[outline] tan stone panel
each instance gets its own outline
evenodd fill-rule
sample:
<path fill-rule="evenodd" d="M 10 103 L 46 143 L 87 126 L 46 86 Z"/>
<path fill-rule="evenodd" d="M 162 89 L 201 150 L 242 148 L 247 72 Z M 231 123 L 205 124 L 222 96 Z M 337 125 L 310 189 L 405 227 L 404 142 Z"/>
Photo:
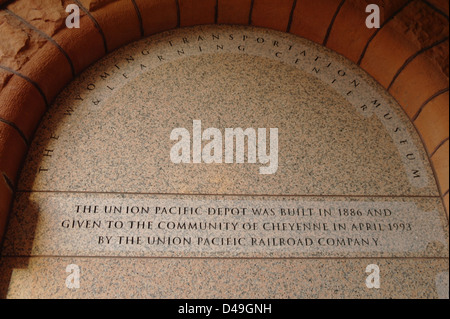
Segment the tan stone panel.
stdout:
<path fill-rule="evenodd" d="M 297 68 L 309 70 L 317 55 L 321 63 L 334 57 L 315 51 L 315 45 L 310 47 L 304 66 L 296 66 L 296 50 L 288 50 L 296 43 L 298 48 L 309 47 L 311 43 L 292 35 L 246 27 L 241 31 L 224 26 L 220 32 L 208 26 L 190 33 L 192 29 L 179 30 L 184 36 L 173 36 L 173 45 L 185 50 L 186 57 L 182 61 L 159 65 L 158 57 L 153 54 L 143 55 L 143 50 L 153 50 L 167 59 L 180 56 L 166 40 L 148 45 L 149 38 L 133 45 L 132 51 L 121 50 L 113 54 L 92 69 L 89 78 L 78 78 L 65 93 L 82 94 L 86 101 L 62 100 L 58 104 L 58 114 L 47 128 L 64 128 L 60 119 L 69 107 L 83 103 L 88 108 L 78 107 L 69 120 L 75 124 L 63 130 L 65 137 L 58 141 L 60 151 L 51 158 L 44 158 L 52 172 L 34 176 L 44 150 L 35 147 L 30 157 L 35 168 L 30 170 L 23 189 L 114 191 L 127 189 L 139 192 L 192 192 L 194 182 L 191 176 L 196 176 L 195 192 L 212 193 L 219 191 L 231 194 L 246 194 L 249 185 L 254 185 L 255 194 L 398 194 L 437 194 L 434 183 L 423 181 L 422 190 L 411 188 L 408 174 L 409 170 L 400 156 L 394 140 L 388 134 L 383 123 L 374 121 L 388 112 L 382 110 L 370 121 L 356 113 L 354 107 L 371 100 L 365 94 L 369 89 L 360 85 L 353 105 L 339 99 L 340 94 Z M 283 139 L 284 151 L 281 161 L 287 166 L 276 176 L 269 176 L 261 183 L 261 177 L 253 176 L 254 166 L 173 166 L 164 149 L 170 150 L 170 142 L 167 138 L 176 119 L 180 127 L 189 127 L 194 119 L 201 118 L 206 126 L 215 122 L 220 114 L 224 114 L 219 127 L 254 127 L 257 119 L 261 123 L 259 127 L 273 127 L 271 123 L 280 123 L 289 129 L 289 139 Z M 146 145 L 159 145 L 156 149 L 129 147 L 130 143 L 116 143 L 125 138 L 116 132 L 128 132 L 131 127 L 135 128 L 131 141 L 145 141 Z M 254 54 L 275 58 L 271 47 L 275 39 L 289 66 L 255 58 Z M 326 70 L 322 79 L 332 82 L 336 71 L 345 67 L 350 80 L 354 76 L 346 66 L 338 63 L 334 69 Z M 216 52 L 218 43 L 230 52 L 213 58 L 188 56 Z M 243 33 L 247 39 L 246 52 L 251 55 L 237 56 Z M 142 111 L 125 107 L 136 98 L 150 99 L 138 104 Z M 397 109 L 402 119 L 400 125 L 414 129 L 402 110 Z M 126 108 L 127 119 L 109 116 L 121 108 Z M 125 81 L 124 74 L 148 74 L 139 79 Z M 203 37 L 202 51 L 192 44 L 200 33 Z M 94 83 L 100 89 L 89 95 L 86 88 L 89 83 Z M 76 145 L 82 145 L 89 155 L 85 158 L 81 157 Z M 118 183 L 115 175 L 131 181 L 130 186 Z M 112 166 L 108 149 L 114 154 L 121 154 Z M 121 62 L 121 72 L 111 73 L 117 61 Z M 106 83 L 99 75 L 109 71 L 111 76 Z M 266 44 L 260 43 L 257 29 L 263 33 Z M 123 58 L 131 54 L 136 59 L 132 64 Z M 158 119 L 153 128 L 146 120 L 151 118 Z M 327 146 L 331 150 L 319 151 L 318 145 Z M 327 176 L 327 183 L 318 182 L 322 176 Z M 107 120 L 108 124 L 99 126 L 97 121 Z M 414 145 L 420 145 L 419 137 L 414 137 Z M 167 117 L 167 112 L 171 113 L 176 105 L 174 116 Z M 93 105 L 93 100 L 102 100 L 100 105 Z M 165 181 L 158 184 L 148 183 L 153 180 Z M 428 169 L 429 182 L 434 177 Z M 234 176 L 241 183 L 231 183 Z M 100 148 L 93 140 L 104 143 Z M 114 130 L 106 133 L 106 126 Z M 49 135 L 40 135 L 45 141 Z M 336 169 L 339 174 L 329 174 Z M 78 173 L 79 167 L 87 167 Z M 142 70 L 141 61 L 147 69 Z M 74 158 L 67 163 L 68 156 Z"/>
<path fill-rule="evenodd" d="M 327 299 L 354 298 L 439 298 L 440 284 L 437 280 L 440 273 L 448 272 L 448 259 L 365 259 L 361 260 L 347 259 L 213 259 L 103 258 L 58 257 L 10 258 L 2 257 L 0 261 L 0 297 L 5 298 L 148 298 L 194 298 L 263 298 L 323 298 Z M 367 276 L 366 267 L 371 264 L 379 265 L 381 274 L 381 289 L 368 289 L 365 283 Z M 68 289 L 65 284 L 67 275 L 66 268 L 71 263 L 80 267 L 80 289 Z"/>
<path fill-rule="evenodd" d="M 437 151 L 432 158 L 432 161 L 436 172 L 437 178 L 440 188 L 443 193 L 447 192 L 449 189 L 449 141 L 447 141 Z"/>
<path fill-rule="evenodd" d="M 177 18 L 178 16 L 176 2 L 175 0 L 135 0 L 141 14 L 143 24 L 144 32 L 146 36 L 163 31 L 177 27 Z"/>
<path fill-rule="evenodd" d="M 250 11 L 251 5 L 251 0 L 219 0 L 218 5 L 218 24 L 238 24 L 247 25 L 249 22 Z"/>
<path fill-rule="evenodd" d="M 301 36 L 318 43 L 322 44 L 327 32 L 328 28 L 341 0 L 318 0 L 314 1 L 306 0 L 299 0 L 294 11 L 292 23 L 290 32 L 297 35 Z"/>
<path fill-rule="evenodd" d="M 252 15 L 252 25 L 262 27 L 268 28 L 281 31 L 286 31 L 288 24 L 293 5 L 293 0 L 281 0 L 277 1 L 267 0 L 255 0 Z"/>
<path fill-rule="evenodd" d="M 441 142 L 446 139 L 449 135 L 449 92 L 441 95 L 432 100 L 425 106 L 415 122 L 415 124 L 421 135 L 428 153 L 432 153 Z"/>
<path fill-rule="evenodd" d="M 14 183 L 16 179 L 18 172 L 27 149 L 27 147 L 24 141 L 18 132 L 14 128 L 7 124 L 0 122 L 0 173 L 5 175 Z"/>
<path fill-rule="evenodd" d="M 40 120 L 46 109 L 46 105 L 44 100 L 37 89 L 29 82 L 22 78 L 16 75 L 14 75 L 6 86 L 0 92 L 0 118 L 1 118 L 13 123 L 24 133 L 28 140 L 30 141 Z"/>
<path fill-rule="evenodd" d="M 397 258 L 441 258 L 448 257 L 447 221 L 439 198 L 400 198 L 308 197 L 297 199 L 279 196 L 275 201 L 272 197 L 186 196 L 111 194 L 93 194 L 88 191 L 83 194 L 44 192 L 24 192 L 19 185 L 1 254 L 8 256 L 102 256 L 180 258 L 210 258 L 214 257 L 227 258 Z M 262 207 L 273 214 L 256 215 L 251 212 Z M 287 212 L 289 207 L 309 207 L 297 215 L 291 210 Z M 386 216 L 373 216 L 374 209 L 387 212 Z M 224 215 L 224 207 L 233 207 L 233 214 Z M 404 231 L 394 231 L 399 224 L 407 226 Z M 325 216 L 320 213 L 325 209 L 330 212 Z"/>
<path fill-rule="evenodd" d="M 179 0 L 180 12 L 180 26 L 188 26 L 206 24 L 213 24 L 215 21 L 215 14 L 216 0 Z"/>

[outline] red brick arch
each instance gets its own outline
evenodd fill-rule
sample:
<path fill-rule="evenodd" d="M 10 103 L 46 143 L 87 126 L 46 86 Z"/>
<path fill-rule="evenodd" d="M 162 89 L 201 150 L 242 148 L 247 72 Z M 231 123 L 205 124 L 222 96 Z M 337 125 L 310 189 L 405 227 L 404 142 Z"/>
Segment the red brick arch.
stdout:
<path fill-rule="evenodd" d="M 10 1 L 0 0 L 0 239 L 3 232 L 21 165 L 40 119 L 57 94 L 78 74 L 88 66 L 112 50 L 143 37 L 173 28 L 203 24 L 224 24 L 253 25 L 295 34 L 326 46 L 358 64 L 387 89 L 403 108 L 419 132 L 433 167 L 447 211 L 449 203 L 449 72 L 448 61 L 449 51 L 448 0 L 236 0 L 22 0 Z M 368 3 L 376 3 L 382 8 L 382 26 L 379 30 L 363 28 L 366 17 L 365 8 Z M 82 8 L 81 29 L 64 28 L 65 7 L 73 2 Z"/>

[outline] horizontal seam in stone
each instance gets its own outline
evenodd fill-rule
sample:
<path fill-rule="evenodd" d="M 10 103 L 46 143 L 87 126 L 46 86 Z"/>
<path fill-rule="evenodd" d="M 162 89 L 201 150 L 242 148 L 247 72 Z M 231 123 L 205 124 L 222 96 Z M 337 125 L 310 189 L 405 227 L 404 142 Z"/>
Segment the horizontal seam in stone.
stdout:
<path fill-rule="evenodd" d="M 448 195 L 449 193 L 449 189 L 444 193 L 443 193 L 442 197 L 444 197 Z"/>
<path fill-rule="evenodd" d="M 414 116 L 413 115 L 412 121 L 415 122 L 418 118 L 426 106 L 433 100 L 443 94 L 444 94 L 449 91 L 449 87 L 446 88 L 439 91 L 434 94 L 423 103 L 418 110 Z"/>
<path fill-rule="evenodd" d="M 89 11 L 89 10 L 86 9 L 79 0 L 72 0 L 76 2 L 78 6 L 82 9 L 91 20 L 94 24 L 94 25 L 99 32 L 102 38 L 105 52 L 106 55 L 109 52 L 107 43 L 105 35 L 99 23 L 98 22 Z"/>
<path fill-rule="evenodd" d="M 17 193 L 48 193 L 71 194 L 91 194 L 136 195 L 142 195 L 185 196 L 189 196 L 194 197 L 199 196 L 206 197 L 204 196 L 239 197 L 252 197 L 256 198 L 267 197 L 273 198 L 274 197 L 285 197 L 292 198 L 296 197 L 323 198 L 340 198 L 344 197 L 359 198 L 419 198 L 419 199 L 428 198 L 440 198 L 441 194 L 437 195 L 423 195 L 399 194 L 395 195 L 389 194 L 368 194 L 364 195 L 358 194 L 289 194 L 250 194 L 240 193 L 236 194 L 212 193 L 175 193 L 171 192 L 167 193 L 155 192 L 125 192 L 103 191 L 81 191 L 59 190 L 48 190 L 18 189 Z"/>
<path fill-rule="evenodd" d="M 29 142 L 26 136 L 25 135 L 18 126 L 14 123 L 10 121 L 6 120 L 2 118 L 0 118 L 0 122 L 5 124 L 13 128 L 13 129 L 17 131 L 17 132 L 21 137 L 27 146 L 29 146 Z"/>
<path fill-rule="evenodd" d="M 330 24 L 327 30 L 325 37 L 323 41 L 323 46 L 326 46 L 328 42 L 330 36 L 336 19 L 340 12 L 346 0 L 342 0 L 338 6 L 334 15 L 331 20 Z"/>
<path fill-rule="evenodd" d="M 395 82 L 404 69 L 416 58 L 427 51 L 432 49 L 448 40 L 450 38 L 447 36 L 442 39 L 418 51 L 407 59 L 403 65 L 402 65 L 394 76 L 392 80 L 387 89 L 389 91 L 392 87 Z"/>
<path fill-rule="evenodd" d="M 49 108 L 49 104 L 47 98 L 44 93 L 43 91 L 37 83 L 28 77 L 24 75 L 19 72 L 2 65 L 0 65 L 0 68 L 16 75 L 22 78 L 31 84 L 36 88 L 43 99 L 47 109 Z"/>
<path fill-rule="evenodd" d="M 287 32 L 290 33 L 291 28 L 293 20 L 294 13 L 297 5 L 297 0 L 294 0 L 293 3 L 289 18 L 287 29 L 286 33 Z"/>
<path fill-rule="evenodd" d="M 414 1 L 412 0 L 408 0 L 402 7 L 392 14 L 389 18 L 385 20 L 382 24 L 371 36 L 368 40 L 365 46 L 357 63 L 357 65 L 361 65 L 362 61 L 364 58 L 369 46 L 373 40 L 384 27 L 391 21 L 400 13 L 410 4 Z"/>
<path fill-rule="evenodd" d="M 71 69 L 72 76 L 75 77 L 76 73 L 75 74 L 75 69 L 72 61 L 70 57 L 64 49 L 51 37 L 44 32 L 40 30 L 20 16 L 8 9 L 4 10 L 9 13 L 9 14 L 17 19 L 26 26 L 34 31 L 42 37 L 54 45 L 64 56 L 68 62 Z"/>

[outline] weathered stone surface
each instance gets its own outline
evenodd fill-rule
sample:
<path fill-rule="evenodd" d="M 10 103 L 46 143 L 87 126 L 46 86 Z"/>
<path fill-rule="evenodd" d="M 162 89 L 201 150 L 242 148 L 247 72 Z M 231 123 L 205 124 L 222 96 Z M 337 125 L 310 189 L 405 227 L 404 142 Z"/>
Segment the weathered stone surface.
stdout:
<path fill-rule="evenodd" d="M 11 62 L 11 65 L 17 66 L 21 64 L 18 60 L 18 53 L 23 50 L 26 49 L 29 43 L 29 34 L 25 30 L 17 28 L 11 21 L 11 19 L 7 14 L 2 12 L 0 16 L 0 41 L 3 43 L 0 47 L 0 54 L 3 63 Z M 23 59 L 27 59 L 28 57 L 24 55 Z"/>
<path fill-rule="evenodd" d="M 8 82 L 12 76 L 12 73 L 5 71 L 1 69 L 0 70 L 0 90 L 4 87 L 5 87 Z"/>
<path fill-rule="evenodd" d="M 27 1 L 15 1 L 8 6 L 8 9 L 24 19 L 38 29 L 50 36 L 52 36 L 65 27 L 65 20 L 68 14 L 65 11 L 66 6 L 74 1 L 62 0 L 29 0 Z M 80 14 L 82 15 L 84 11 L 80 10 Z"/>
<path fill-rule="evenodd" d="M 39 36 L 34 32 L 22 24 L 16 19 L 4 11 L 0 11 L 0 65 L 19 71 L 23 65 L 27 63 L 30 59 L 46 42 L 46 40 Z M 2 76 L 0 82 L 0 89 L 7 83 L 8 76 Z"/>
<path fill-rule="evenodd" d="M 397 73 L 405 63 L 410 58 L 422 50 L 433 45 L 448 36 L 449 28 L 448 22 L 444 16 L 420 1 L 414 1 L 407 6 L 392 20 L 385 25 L 369 45 L 362 61 L 361 66 L 386 88 L 389 86 Z M 439 90 L 439 88 L 430 94 L 426 91 L 424 95 L 426 99 Z M 442 76 L 446 78 L 442 73 L 439 68 L 430 70 L 430 72 L 441 73 Z M 407 76 L 406 81 L 410 83 L 418 80 Z M 440 62 L 430 61 L 426 62 L 434 65 Z M 425 85 L 435 80 L 425 81 Z M 403 107 L 410 107 L 407 103 Z M 413 91 L 418 91 L 416 86 Z M 422 103 L 425 101 L 419 101 L 416 103 Z"/>
<path fill-rule="evenodd" d="M 412 43 L 415 43 L 418 48 L 423 48 L 429 46 L 437 40 L 449 35 L 449 25 L 447 19 L 420 1 L 415 1 L 402 11 L 392 22 L 395 30 L 406 38 Z"/>

